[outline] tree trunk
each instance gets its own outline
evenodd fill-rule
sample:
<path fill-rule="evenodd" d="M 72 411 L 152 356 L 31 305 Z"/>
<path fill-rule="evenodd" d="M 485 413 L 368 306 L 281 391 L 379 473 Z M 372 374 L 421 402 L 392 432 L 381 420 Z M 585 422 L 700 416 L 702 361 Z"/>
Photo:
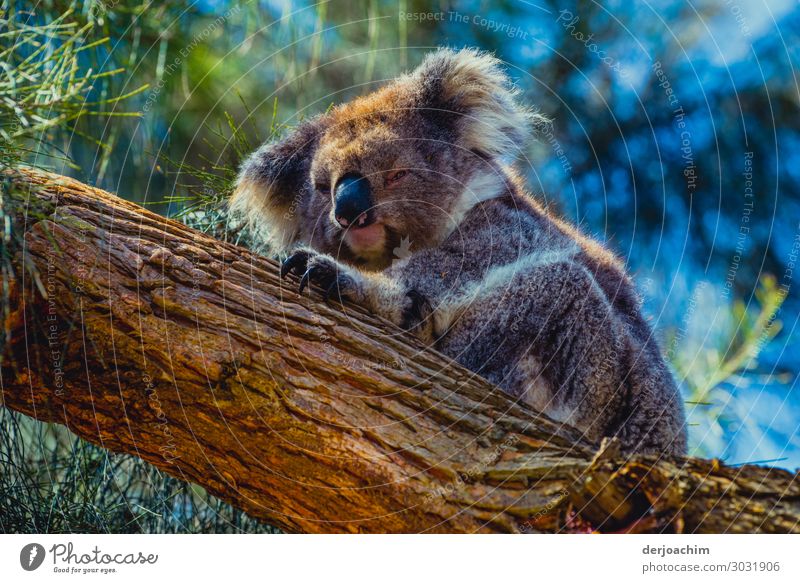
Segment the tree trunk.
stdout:
<path fill-rule="evenodd" d="M 182 479 L 195 482 L 226 501 L 289 532 L 509 532 L 518 531 L 783 532 L 800 530 L 800 486 L 796 473 L 756 466 L 729 468 L 714 460 L 619 456 L 615 441 L 597 447 L 582 440 L 579 433 L 514 402 L 497 388 L 382 321 L 350 305 L 326 305 L 315 296 L 296 294 L 297 281 L 281 282 L 276 262 L 204 234 L 72 179 L 31 171 L 16 175 L 1 202 L 18 240 L 6 240 L 6 299 L 2 377 L 3 405 L 39 419 L 63 424 L 79 436 L 114 451 L 133 454 Z"/>

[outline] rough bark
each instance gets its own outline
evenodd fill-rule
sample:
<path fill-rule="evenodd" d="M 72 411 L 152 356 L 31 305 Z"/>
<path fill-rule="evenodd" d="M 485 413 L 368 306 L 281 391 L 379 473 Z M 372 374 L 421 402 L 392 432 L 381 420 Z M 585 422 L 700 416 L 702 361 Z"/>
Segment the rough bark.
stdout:
<path fill-rule="evenodd" d="M 6 302 L 2 372 L 2 404 L 38 419 L 64 424 L 78 435 L 111 450 L 133 454 L 182 479 L 195 482 L 234 505 L 290 532 L 467 532 L 522 531 L 783 532 L 800 530 L 800 484 L 796 473 L 756 466 L 727 467 L 715 460 L 640 457 L 621 459 L 613 442 L 598 449 L 572 429 L 553 422 L 510 399 L 492 385 L 354 306 L 326 305 L 315 296 L 298 296 L 295 282 L 280 282 L 276 262 L 211 237 L 72 179 L 30 171 L 15 177 L 17 187 L 4 193 L 3 205 L 20 243 L 7 242 Z"/>

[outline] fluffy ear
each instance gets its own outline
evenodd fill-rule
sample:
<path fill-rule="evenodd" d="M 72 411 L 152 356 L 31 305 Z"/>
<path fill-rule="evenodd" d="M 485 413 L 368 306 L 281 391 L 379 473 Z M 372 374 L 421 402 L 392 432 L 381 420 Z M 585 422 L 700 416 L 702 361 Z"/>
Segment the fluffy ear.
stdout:
<path fill-rule="evenodd" d="M 264 144 L 246 159 L 242 165 L 230 203 L 232 216 L 243 218 L 259 237 L 271 243 L 279 251 L 285 249 L 298 239 L 302 203 L 311 191 L 309 174 L 312 158 L 326 125 L 325 116 L 319 116 L 300 123 L 289 135 L 278 141 Z"/>
<path fill-rule="evenodd" d="M 420 85 L 418 106 L 430 112 L 433 117 L 455 124 L 464 146 L 488 157 L 513 157 L 525 143 L 533 126 L 543 123 L 545 119 L 517 103 L 517 90 L 503 70 L 500 61 L 489 54 L 473 49 L 454 50 L 440 49 L 426 57 L 423 62 L 410 76 Z"/>

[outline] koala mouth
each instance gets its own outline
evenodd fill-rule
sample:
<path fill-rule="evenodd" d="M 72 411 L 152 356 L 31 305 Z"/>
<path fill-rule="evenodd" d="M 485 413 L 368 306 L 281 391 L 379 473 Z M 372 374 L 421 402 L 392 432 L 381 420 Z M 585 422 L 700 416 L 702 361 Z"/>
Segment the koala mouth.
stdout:
<path fill-rule="evenodd" d="M 346 228 L 344 235 L 344 240 L 355 254 L 372 253 L 383 250 L 386 242 L 386 234 L 384 225 L 373 217 L 368 217 L 367 213 L 363 213 Z"/>

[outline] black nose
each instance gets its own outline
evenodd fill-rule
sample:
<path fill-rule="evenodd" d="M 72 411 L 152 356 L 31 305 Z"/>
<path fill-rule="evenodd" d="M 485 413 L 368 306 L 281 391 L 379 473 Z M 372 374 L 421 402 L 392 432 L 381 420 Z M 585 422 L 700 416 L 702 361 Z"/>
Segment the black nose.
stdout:
<path fill-rule="evenodd" d="M 371 195 L 371 189 L 368 179 L 357 173 L 348 173 L 337 181 L 335 192 L 335 205 L 334 214 L 337 221 L 341 226 L 346 227 L 353 225 L 357 227 L 367 226 L 372 220 L 373 213 L 369 211 L 373 206 Z"/>

